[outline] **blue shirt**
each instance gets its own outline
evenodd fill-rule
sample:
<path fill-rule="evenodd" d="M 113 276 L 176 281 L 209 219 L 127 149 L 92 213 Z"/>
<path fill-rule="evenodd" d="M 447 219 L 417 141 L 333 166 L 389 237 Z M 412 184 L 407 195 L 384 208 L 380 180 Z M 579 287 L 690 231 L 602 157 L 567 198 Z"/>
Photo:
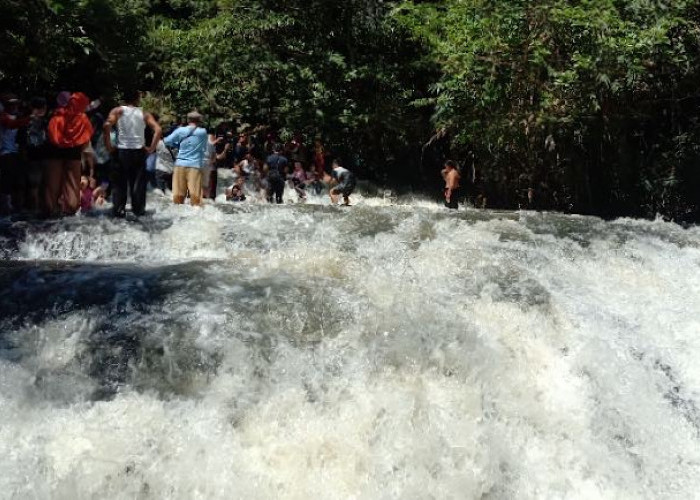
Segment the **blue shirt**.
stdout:
<path fill-rule="evenodd" d="M 19 149 L 17 141 L 18 129 L 17 127 L 13 128 L 7 127 L 0 125 L 0 155 L 13 154 L 18 153 Z M 16 119 L 16 117 L 12 115 L 7 115 L 8 120 L 12 121 Z"/>
<path fill-rule="evenodd" d="M 184 127 L 179 127 L 168 136 L 164 140 L 165 145 L 179 149 L 175 165 L 180 167 L 195 168 L 200 169 L 202 165 L 205 151 L 207 146 L 208 136 L 206 129 L 199 127 L 186 126 Z"/>

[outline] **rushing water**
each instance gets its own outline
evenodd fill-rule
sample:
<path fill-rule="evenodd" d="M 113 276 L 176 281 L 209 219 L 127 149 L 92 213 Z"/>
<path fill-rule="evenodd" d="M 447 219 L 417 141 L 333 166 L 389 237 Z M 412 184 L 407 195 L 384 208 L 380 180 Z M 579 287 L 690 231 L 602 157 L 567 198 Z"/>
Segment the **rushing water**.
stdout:
<path fill-rule="evenodd" d="M 700 231 L 659 222 L 617 221 L 534 213 L 447 212 L 427 202 L 389 205 L 385 200 L 360 198 L 351 210 L 317 205 L 210 205 L 199 211 L 151 198 L 149 215 L 136 222 L 84 216 L 49 222 L 2 221 L 0 230 L 0 499 L 267 499 L 692 498 L 700 493 Z"/>

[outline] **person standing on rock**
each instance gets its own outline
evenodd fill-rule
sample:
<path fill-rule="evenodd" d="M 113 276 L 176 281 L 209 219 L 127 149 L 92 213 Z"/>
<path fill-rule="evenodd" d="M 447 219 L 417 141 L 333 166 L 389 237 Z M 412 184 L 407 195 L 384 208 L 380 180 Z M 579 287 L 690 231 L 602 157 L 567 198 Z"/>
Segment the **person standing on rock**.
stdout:
<path fill-rule="evenodd" d="M 56 109 L 48 124 L 48 135 L 51 145 L 47 154 L 43 178 L 44 188 L 44 205 L 45 215 L 51 217 L 61 213 L 65 215 L 74 215 L 80 207 L 80 189 L 82 152 L 90 141 L 93 134 L 93 127 L 85 111 L 90 101 L 86 95 L 78 92 L 67 96 L 63 95 L 60 100 L 66 104 Z"/>
<path fill-rule="evenodd" d="M 139 107 L 140 95 L 139 91 L 130 91 L 123 96 L 125 104 L 113 109 L 104 125 L 103 139 L 107 150 L 111 153 L 116 153 L 116 160 L 113 167 L 113 213 L 115 217 L 125 217 L 126 213 L 127 189 L 131 200 L 132 211 L 137 216 L 145 215 L 146 199 L 146 192 L 148 180 L 146 168 L 146 156 L 154 152 L 162 136 L 162 130 L 154 116 Z M 153 136 L 150 146 L 146 146 L 145 132 L 147 125 L 153 132 Z M 116 126 L 117 132 L 117 141 L 116 148 L 111 142 L 111 132 Z"/>
<path fill-rule="evenodd" d="M 289 163 L 287 158 L 282 154 L 283 148 L 281 144 L 276 144 L 273 149 L 273 154 L 266 159 L 266 164 L 269 169 L 268 176 L 268 187 L 267 198 L 269 203 L 275 202 L 278 204 L 283 204 L 283 196 L 285 185 L 285 180 L 288 173 L 288 167 Z"/>
<path fill-rule="evenodd" d="M 450 209 L 457 210 L 458 206 L 459 193 L 461 176 L 455 162 L 450 160 L 446 162 L 442 174 L 445 181 L 445 187 L 444 191 L 445 201 L 445 206 Z"/>
<path fill-rule="evenodd" d="M 25 183 L 24 182 L 25 169 L 21 161 L 18 139 L 18 133 L 20 129 L 27 126 L 30 121 L 29 117 L 19 118 L 20 102 L 14 94 L 8 94 L 0 97 L 0 213 L 9 214 L 15 209 L 23 209 Z"/>
<path fill-rule="evenodd" d="M 209 143 L 209 136 L 206 129 L 200 126 L 203 118 L 201 114 L 195 111 L 187 114 L 187 125 L 176 128 L 164 141 L 165 145 L 172 148 L 178 148 L 178 152 L 173 173 L 173 200 L 175 204 L 183 204 L 189 192 L 191 206 L 200 206 L 202 199 L 202 169 L 205 153 Z"/>

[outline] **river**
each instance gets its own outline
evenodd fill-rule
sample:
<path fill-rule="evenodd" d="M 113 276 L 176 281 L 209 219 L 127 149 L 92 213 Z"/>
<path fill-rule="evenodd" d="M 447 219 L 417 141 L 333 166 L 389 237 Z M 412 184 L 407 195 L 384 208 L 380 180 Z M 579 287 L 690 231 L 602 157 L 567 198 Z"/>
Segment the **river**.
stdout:
<path fill-rule="evenodd" d="M 305 205 L 220 204 L 199 210 L 150 197 L 149 214 L 135 223 L 88 215 L 47 222 L 4 219 L 0 227 L 0 499 L 329 499 L 694 498 L 700 491 L 700 228 L 686 229 L 659 221 L 607 221 L 579 216 L 463 210 L 453 214 L 429 202 L 358 198 L 353 208 L 332 208 L 319 200 Z"/>

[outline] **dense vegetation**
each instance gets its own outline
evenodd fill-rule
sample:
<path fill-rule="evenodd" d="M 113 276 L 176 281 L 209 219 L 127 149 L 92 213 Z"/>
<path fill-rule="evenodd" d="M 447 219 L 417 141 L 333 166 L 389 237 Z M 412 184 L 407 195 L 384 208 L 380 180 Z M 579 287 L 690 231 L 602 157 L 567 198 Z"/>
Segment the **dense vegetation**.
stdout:
<path fill-rule="evenodd" d="M 318 134 L 365 176 L 387 184 L 433 187 L 440 162 L 449 155 L 461 161 L 466 177 L 476 172 L 472 195 L 483 193 L 490 206 L 516 207 L 520 205 L 606 215 L 668 216 L 677 220 L 698 220 L 700 201 L 700 4 L 697 0 L 443 0 L 439 1 L 325 0 L 0 0 L 0 87 L 26 95 L 68 88 L 114 97 L 122 88 L 137 85 L 151 93 L 151 104 L 176 114 L 197 106 L 214 121 L 234 117 L 242 123 L 274 126 L 286 134 L 303 130 L 309 139 Z"/>

